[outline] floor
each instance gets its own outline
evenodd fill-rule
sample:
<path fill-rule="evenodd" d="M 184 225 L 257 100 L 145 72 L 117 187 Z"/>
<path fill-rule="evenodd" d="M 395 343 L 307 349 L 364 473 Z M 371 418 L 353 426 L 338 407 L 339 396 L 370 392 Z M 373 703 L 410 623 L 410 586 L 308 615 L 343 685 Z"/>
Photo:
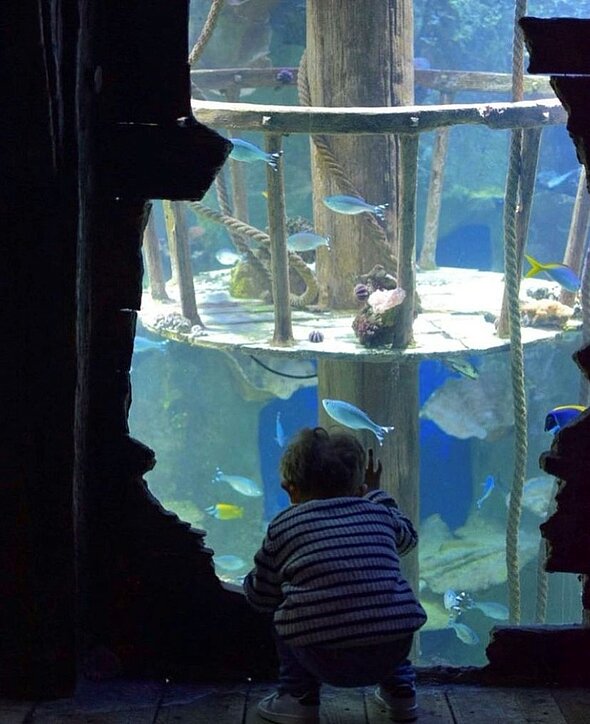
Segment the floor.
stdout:
<path fill-rule="evenodd" d="M 256 714 L 256 704 L 260 698 L 273 690 L 272 685 L 251 684 L 221 685 L 183 685 L 166 682 L 117 681 L 101 684 L 85 682 L 80 685 L 74 699 L 40 703 L 0 701 L 0 724 L 252 724 L 261 723 Z M 489 687 L 459 684 L 431 684 L 418 686 L 419 724 L 498 724 L 502 722 L 540 724 L 590 724 L 590 689 L 557 689 Z M 340 689 L 326 688 L 322 695 L 322 724 L 381 724 L 389 721 L 387 714 L 373 701 L 371 689 Z"/>

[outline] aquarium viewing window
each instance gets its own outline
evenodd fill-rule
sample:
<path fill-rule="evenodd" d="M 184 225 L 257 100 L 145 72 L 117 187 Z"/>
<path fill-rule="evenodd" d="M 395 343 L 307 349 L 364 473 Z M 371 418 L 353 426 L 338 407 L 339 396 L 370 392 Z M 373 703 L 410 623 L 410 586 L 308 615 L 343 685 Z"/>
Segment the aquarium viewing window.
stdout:
<path fill-rule="evenodd" d="M 268 521 L 289 502 L 280 487 L 278 464 L 286 443 L 301 426 L 335 425 L 322 401 L 337 399 L 361 408 L 378 428 L 394 426 L 380 441 L 371 429 L 356 431 L 364 444 L 375 448 L 385 467 L 385 487 L 419 526 L 420 549 L 404 561 L 405 570 L 429 615 L 415 656 L 418 664 L 482 665 L 490 628 L 499 621 L 568 623 L 580 620 L 579 583 L 572 575 L 539 573 L 543 549 L 538 525 L 552 510 L 555 481 L 538 469 L 537 460 L 564 419 L 558 407 L 574 417 L 583 410 L 571 354 L 581 343 L 580 287 L 588 233 L 589 207 L 584 177 L 566 141 L 565 113 L 544 78 L 522 78 L 521 97 L 514 97 L 514 74 L 436 69 L 409 50 L 397 70 L 405 79 L 396 97 L 375 79 L 371 48 L 361 60 L 341 28 L 307 26 L 307 37 L 287 42 L 298 23 L 284 20 L 285 6 L 247 1 L 227 5 L 200 54 L 192 54 L 193 110 L 198 120 L 233 140 L 233 152 L 203 202 L 154 201 L 144 238 L 145 284 L 132 367 L 133 399 L 129 420 L 133 434 L 157 450 L 158 464 L 147 481 L 164 506 L 206 532 L 219 578 L 238 584 L 250 568 Z M 232 32 L 245 39 L 254 26 L 265 29 L 248 44 L 252 57 L 243 58 L 226 43 Z M 339 48 L 342 67 L 332 69 L 322 53 Z M 373 32 L 378 17 L 355 29 L 356 37 Z M 201 5 L 193 4 L 191 17 L 197 25 Z"/>

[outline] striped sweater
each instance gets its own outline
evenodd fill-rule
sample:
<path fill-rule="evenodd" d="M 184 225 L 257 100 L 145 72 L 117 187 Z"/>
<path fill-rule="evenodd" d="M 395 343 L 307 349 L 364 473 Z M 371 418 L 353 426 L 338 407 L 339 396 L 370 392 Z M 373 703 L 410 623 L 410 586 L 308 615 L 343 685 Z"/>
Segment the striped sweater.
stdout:
<path fill-rule="evenodd" d="M 417 544 L 417 534 L 410 520 L 400 512 L 394 500 L 385 491 L 375 490 L 362 497 L 340 497 L 310 501 L 292 506 L 279 514 L 271 521 L 261 547 L 254 559 L 255 566 L 243 582 L 248 602 L 257 610 L 274 613 L 274 623 L 278 633 L 288 644 L 300 646 L 317 644 L 342 647 L 389 641 L 418 630 L 426 622 L 426 614 L 400 571 L 399 558 Z"/>

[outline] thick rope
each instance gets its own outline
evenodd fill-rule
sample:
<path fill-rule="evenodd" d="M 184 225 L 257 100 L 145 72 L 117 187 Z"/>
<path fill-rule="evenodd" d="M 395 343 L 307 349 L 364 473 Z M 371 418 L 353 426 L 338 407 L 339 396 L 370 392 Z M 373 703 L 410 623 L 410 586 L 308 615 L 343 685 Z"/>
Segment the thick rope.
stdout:
<path fill-rule="evenodd" d="M 544 567 L 547 553 L 545 540 L 541 538 L 539 545 L 537 561 L 537 575 L 536 602 L 534 622 L 540 624 L 544 624 L 546 620 L 548 596 L 548 575 Z"/>
<path fill-rule="evenodd" d="M 582 334 L 583 346 L 590 344 L 590 244 L 587 244 L 581 275 L 581 283 L 580 300 L 582 311 Z M 581 375 L 579 399 L 581 404 L 590 405 L 590 384 L 584 375 Z"/>
<path fill-rule="evenodd" d="M 314 134 L 311 137 L 318 154 L 321 163 L 329 170 L 341 192 L 353 196 L 362 197 L 362 195 L 347 175 L 344 169 L 331 149 L 326 136 Z M 298 68 L 297 85 L 300 105 L 311 106 L 311 94 L 307 72 L 306 52 L 304 51 Z M 363 221 L 370 226 L 376 243 L 384 250 L 388 257 L 392 257 L 385 232 L 375 218 L 371 215 L 365 213 Z M 393 258 L 393 262 L 397 267 L 397 259 Z"/>
<path fill-rule="evenodd" d="M 262 245 L 267 255 L 270 247 L 270 238 L 267 234 L 244 222 L 210 208 L 200 202 L 189 202 L 195 212 L 202 215 L 211 220 L 224 225 L 233 233 L 252 240 Z M 302 259 L 296 253 L 289 252 L 289 267 L 299 275 L 306 287 L 305 291 L 300 295 L 291 294 L 290 300 L 292 305 L 299 308 L 313 304 L 317 299 L 319 292 L 317 281 L 312 271 Z M 267 264 L 258 256 L 252 250 L 244 241 L 238 241 L 236 246 L 240 252 L 246 254 L 248 263 L 252 264 L 257 274 L 263 277 L 265 286 L 270 290 L 271 286 L 271 276 Z"/>
<path fill-rule="evenodd" d="M 207 18 L 196 42 L 189 55 L 188 61 L 191 68 L 193 67 L 199 59 L 212 34 L 218 19 L 219 14 L 222 9 L 224 4 L 224 0 L 213 0 Z"/>
<path fill-rule="evenodd" d="M 524 358 L 521 333 L 519 292 L 520 286 L 520 268 L 518 258 L 516 220 L 519 202 L 520 171 L 523 133 L 521 129 L 515 129 L 511 135 L 509 163 L 505 194 L 504 228 L 505 246 L 505 274 L 508 303 L 508 313 L 510 334 L 511 370 L 515 425 L 515 459 L 506 530 L 506 558 L 510 622 L 520 623 L 521 607 L 518 542 L 522 507 L 522 498 L 526 469 L 528 444 L 527 431 L 528 426 L 524 372 Z M 518 22 L 526 11 L 526 0 L 516 0 L 515 8 L 513 54 L 513 101 L 523 100 L 523 70 L 524 48 L 522 32 Z"/>

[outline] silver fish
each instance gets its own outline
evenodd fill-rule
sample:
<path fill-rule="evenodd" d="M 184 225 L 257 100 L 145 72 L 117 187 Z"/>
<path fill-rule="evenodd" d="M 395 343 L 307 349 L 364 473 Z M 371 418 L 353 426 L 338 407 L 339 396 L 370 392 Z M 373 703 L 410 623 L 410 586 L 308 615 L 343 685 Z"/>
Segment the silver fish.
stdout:
<path fill-rule="evenodd" d="M 290 235 L 287 239 L 287 247 L 290 251 L 299 252 L 314 250 L 321 246 L 325 246 L 329 249 L 330 238 L 319 235 L 312 232 L 307 232 L 303 231 Z"/>
<path fill-rule="evenodd" d="M 384 219 L 384 211 L 388 206 L 388 204 L 381 204 L 377 205 L 371 204 L 366 201 L 361 197 L 345 195 L 334 195 L 325 197 L 322 201 L 327 208 L 338 213 L 349 215 L 354 215 L 366 212 L 372 213 L 380 219 Z"/>
<path fill-rule="evenodd" d="M 346 401 L 329 399 L 323 399 L 322 404 L 328 415 L 341 424 L 352 429 L 366 429 L 372 431 L 381 446 L 383 443 L 384 435 L 395 428 L 392 426 L 381 426 L 374 422 L 365 412 Z"/>
<path fill-rule="evenodd" d="M 254 144 L 239 138 L 229 138 L 230 142 L 233 144 L 233 148 L 229 155 L 232 159 L 248 163 L 262 160 L 266 162 L 275 172 L 278 168 L 278 162 L 282 153 L 268 153 Z"/>
<path fill-rule="evenodd" d="M 246 477 L 235 475 L 228 475 L 222 472 L 220 468 L 217 467 L 212 483 L 225 482 L 231 486 L 236 492 L 248 497 L 258 497 L 262 496 L 262 491 L 256 482 Z"/>
<path fill-rule="evenodd" d="M 508 620 L 509 616 L 509 611 L 507 607 L 501 603 L 489 601 L 481 601 L 479 602 L 474 602 L 471 608 L 475 608 L 479 610 L 486 616 L 495 620 Z"/>

